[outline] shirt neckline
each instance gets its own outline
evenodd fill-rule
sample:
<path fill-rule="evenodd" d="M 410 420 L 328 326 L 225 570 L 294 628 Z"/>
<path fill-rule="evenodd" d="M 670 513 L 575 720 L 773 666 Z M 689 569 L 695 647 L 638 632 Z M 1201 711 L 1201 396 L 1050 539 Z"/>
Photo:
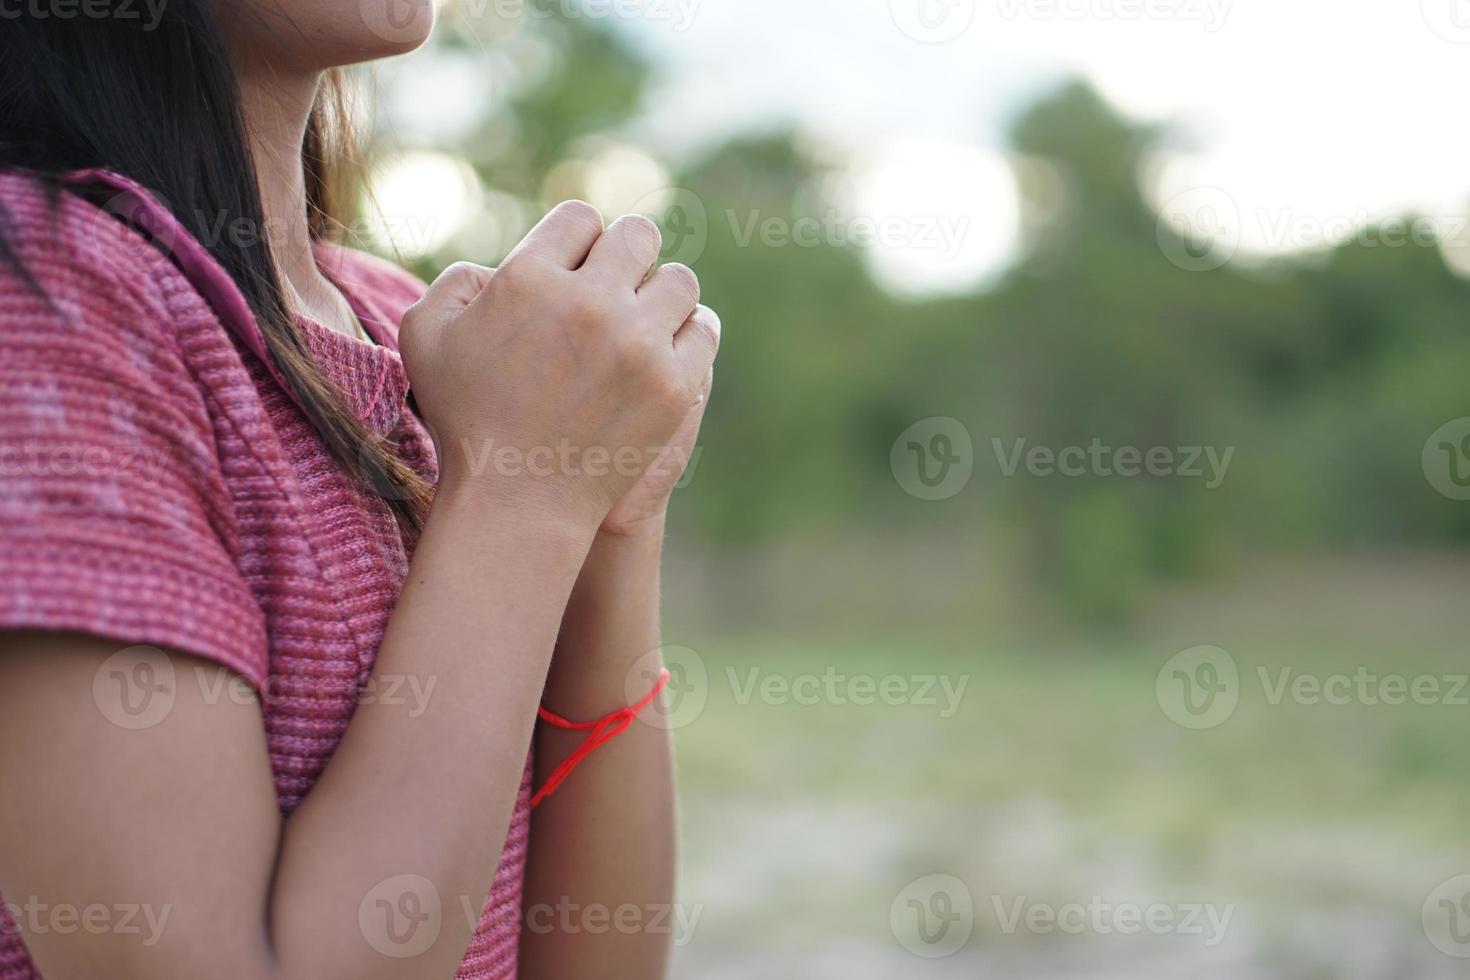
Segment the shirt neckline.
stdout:
<path fill-rule="evenodd" d="M 342 294 L 369 340 L 350 335 L 309 317 L 295 314 L 293 319 L 308 350 L 327 376 L 343 393 L 347 408 L 376 435 L 385 435 L 394 428 L 403 414 L 409 389 L 407 374 L 382 314 L 372 302 L 329 266 L 319 248 L 317 254 L 319 268 Z"/>

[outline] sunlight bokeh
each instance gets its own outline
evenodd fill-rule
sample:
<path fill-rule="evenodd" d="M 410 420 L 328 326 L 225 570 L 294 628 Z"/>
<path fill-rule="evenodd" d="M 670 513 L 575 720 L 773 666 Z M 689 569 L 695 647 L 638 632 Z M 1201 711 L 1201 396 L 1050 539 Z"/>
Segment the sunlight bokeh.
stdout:
<path fill-rule="evenodd" d="M 1014 171 L 1005 158 L 978 148 L 932 140 L 905 141 L 877 152 L 857 154 L 852 163 L 851 238 L 867 238 L 865 258 L 875 280 L 890 291 L 905 295 L 967 292 L 993 280 L 1015 255 L 1019 232 L 1019 210 Z"/>
<path fill-rule="evenodd" d="M 365 231 L 372 241 L 410 259 L 430 254 L 448 242 L 477 211 L 481 197 L 481 187 L 474 170 L 461 159 L 447 153 L 421 150 L 412 150 L 392 155 L 373 168 L 368 177 L 368 196 L 364 210 Z"/>

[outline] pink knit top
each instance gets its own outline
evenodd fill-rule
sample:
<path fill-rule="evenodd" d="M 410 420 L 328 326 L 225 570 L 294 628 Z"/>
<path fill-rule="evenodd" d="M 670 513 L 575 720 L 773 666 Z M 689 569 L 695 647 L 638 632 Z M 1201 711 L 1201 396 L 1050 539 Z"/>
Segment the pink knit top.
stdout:
<path fill-rule="evenodd" d="M 386 505 L 345 479 L 297 408 L 250 347 L 223 325 L 197 287 L 158 249 L 120 220 L 67 193 L 52 212 L 41 189 L 21 176 L 0 174 L 0 228 L 45 298 L 0 261 L 0 629 L 83 631 L 128 647 L 142 644 L 181 651 L 225 665 L 250 682 L 259 696 L 279 807 L 288 816 L 312 788 L 342 737 L 362 693 L 409 564 L 409 549 Z M 405 404 L 408 382 L 396 345 L 398 322 L 425 286 L 388 263 L 344 249 L 322 247 L 319 264 L 350 300 L 376 343 L 370 344 L 308 321 L 299 322 L 305 343 L 371 430 L 392 438 L 408 461 L 432 481 L 437 471 L 432 442 Z M 499 865 L 458 978 L 513 978 L 516 972 L 520 900 L 529 827 L 530 759 Z M 0 980 L 38 978 L 12 916 L 0 909 Z M 228 276 L 210 261 L 203 292 L 234 291 Z M 160 208 L 151 217 L 182 237 L 187 234 Z M 444 897 L 443 915 L 464 914 L 463 901 Z"/>

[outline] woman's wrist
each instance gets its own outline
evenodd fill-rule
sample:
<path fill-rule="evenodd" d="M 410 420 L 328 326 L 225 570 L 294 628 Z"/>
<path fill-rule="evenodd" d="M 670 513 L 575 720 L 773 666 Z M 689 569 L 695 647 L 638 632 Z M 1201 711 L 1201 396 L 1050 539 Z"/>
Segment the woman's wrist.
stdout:
<path fill-rule="evenodd" d="M 434 511 L 449 511 L 458 516 L 493 517 L 501 521 L 512 519 L 559 534 L 569 535 L 589 545 L 601 525 L 597 509 L 582 502 L 564 486 L 522 477 L 461 476 L 447 470 L 442 473 L 435 494 Z"/>
<path fill-rule="evenodd" d="M 657 515 L 643 519 L 633 523 L 619 523 L 615 524 L 605 521 L 598 527 L 595 541 L 606 549 L 617 551 L 646 550 L 650 549 L 661 550 L 666 528 L 666 515 L 661 510 Z"/>
<path fill-rule="evenodd" d="M 565 612 L 547 684 L 545 705 L 568 716 L 599 716 L 628 702 L 628 676 L 659 644 L 659 574 L 662 551 L 662 528 L 646 524 L 638 534 L 602 531 L 597 534 L 580 571 Z"/>
<path fill-rule="evenodd" d="M 624 600 L 643 593 L 651 587 L 656 592 L 663 549 L 665 522 L 660 518 L 640 523 L 633 527 L 599 528 L 594 537 L 577 584 L 577 589 L 594 591 L 604 596 L 617 596 Z"/>
<path fill-rule="evenodd" d="M 597 524 L 569 507 L 559 507 L 529 495 L 518 495 L 487 485 L 482 481 L 450 481 L 442 481 L 436 490 L 426 529 L 441 526 L 456 533 L 493 528 L 515 527 L 526 539 L 575 563 L 574 570 L 580 569 L 597 535 Z"/>

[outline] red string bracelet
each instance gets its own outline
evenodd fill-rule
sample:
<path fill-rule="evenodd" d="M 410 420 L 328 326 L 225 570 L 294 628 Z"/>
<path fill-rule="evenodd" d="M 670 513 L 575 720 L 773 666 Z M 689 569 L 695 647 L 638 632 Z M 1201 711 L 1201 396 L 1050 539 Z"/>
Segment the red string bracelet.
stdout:
<path fill-rule="evenodd" d="M 594 751 L 628 729 L 639 714 L 652 704 L 670 680 L 670 672 L 664 667 L 652 691 L 637 704 L 619 709 L 593 722 L 572 722 L 542 707 L 538 708 L 538 715 L 541 720 L 558 728 L 575 731 L 591 731 L 590 735 L 551 773 L 546 782 L 532 797 L 531 806 L 535 807 L 552 794 L 570 775 L 574 769 Z"/>

